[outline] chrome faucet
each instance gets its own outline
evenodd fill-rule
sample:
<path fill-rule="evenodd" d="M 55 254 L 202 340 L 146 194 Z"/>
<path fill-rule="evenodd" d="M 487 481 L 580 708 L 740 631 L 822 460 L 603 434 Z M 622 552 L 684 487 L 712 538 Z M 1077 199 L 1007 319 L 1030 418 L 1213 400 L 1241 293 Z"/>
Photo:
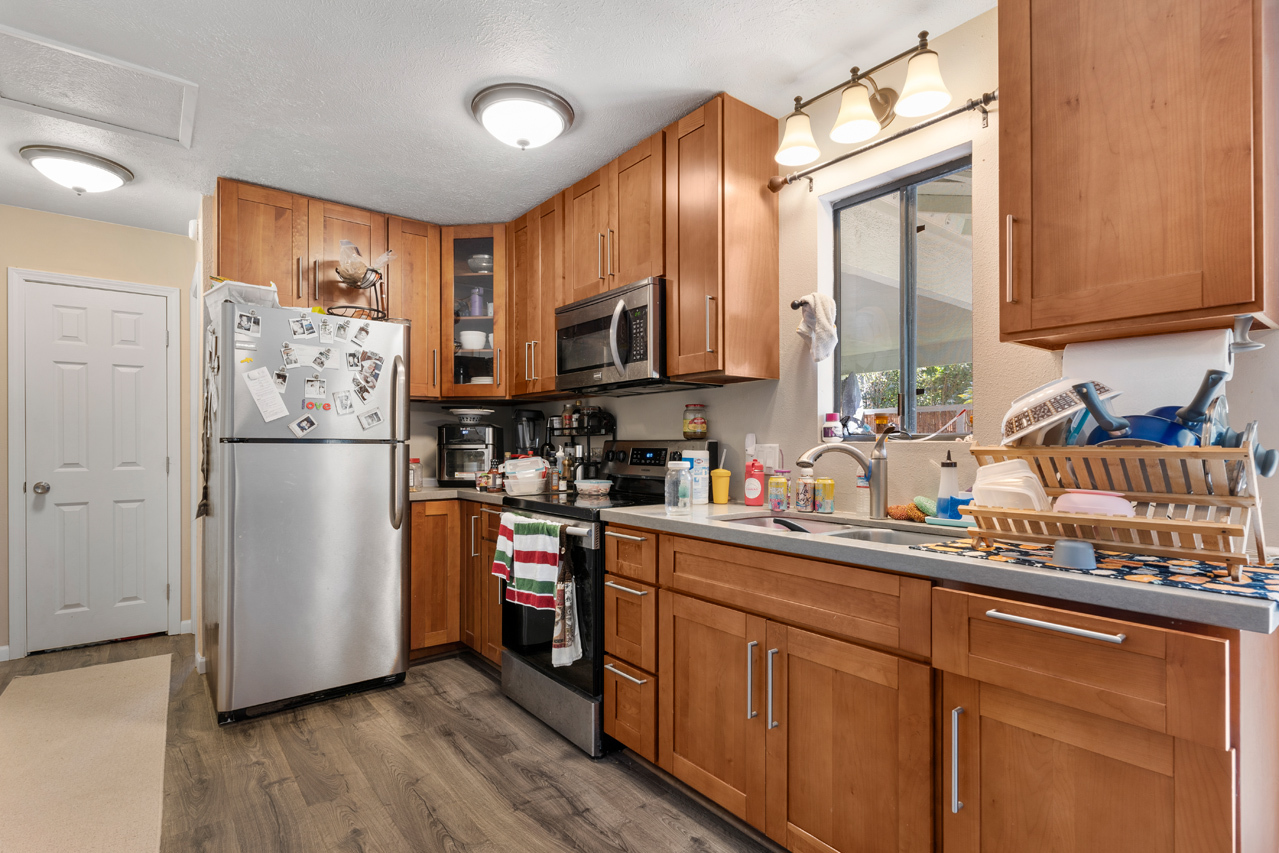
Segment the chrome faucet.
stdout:
<path fill-rule="evenodd" d="M 869 517 L 873 519 L 884 519 L 888 517 L 887 510 L 888 463 L 885 442 L 891 432 L 883 432 L 876 440 L 869 458 L 852 443 L 822 443 L 804 452 L 795 462 L 798 468 L 811 469 L 818 458 L 828 452 L 836 452 L 851 456 L 858 462 L 870 483 L 870 510 Z"/>

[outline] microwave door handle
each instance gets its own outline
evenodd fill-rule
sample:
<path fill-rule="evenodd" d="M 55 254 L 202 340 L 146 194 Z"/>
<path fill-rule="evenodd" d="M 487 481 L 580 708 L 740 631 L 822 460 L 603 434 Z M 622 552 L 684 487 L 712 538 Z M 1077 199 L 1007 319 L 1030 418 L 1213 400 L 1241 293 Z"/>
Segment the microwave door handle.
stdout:
<path fill-rule="evenodd" d="M 625 302 L 619 298 L 614 309 L 611 322 L 609 339 L 612 359 L 620 376 L 625 377 L 626 370 L 623 364 L 618 345 L 618 334 L 622 316 L 625 309 Z"/>

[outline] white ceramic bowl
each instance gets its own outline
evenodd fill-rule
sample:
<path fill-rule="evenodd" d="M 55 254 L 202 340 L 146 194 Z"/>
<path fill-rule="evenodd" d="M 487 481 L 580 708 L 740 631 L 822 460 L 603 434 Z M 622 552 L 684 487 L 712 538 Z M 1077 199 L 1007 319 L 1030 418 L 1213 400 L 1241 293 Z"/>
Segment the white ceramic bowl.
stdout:
<path fill-rule="evenodd" d="M 485 348 L 487 340 L 487 333 L 480 331 L 467 330 L 469 331 L 460 331 L 458 336 L 462 349 L 467 350 L 480 350 Z"/>
<path fill-rule="evenodd" d="M 611 480 L 577 480 L 575 484 L 578 494 L 592 496 L 602 496 L 608 494 L 612 484 Z"/>
<path fill-rule="evenodd" d="M 472 272 L 492 272 L 493 268 L 493 256 L 488 254 L 477 254 L 472 256 L 467 260 L 467 264 Z"/>

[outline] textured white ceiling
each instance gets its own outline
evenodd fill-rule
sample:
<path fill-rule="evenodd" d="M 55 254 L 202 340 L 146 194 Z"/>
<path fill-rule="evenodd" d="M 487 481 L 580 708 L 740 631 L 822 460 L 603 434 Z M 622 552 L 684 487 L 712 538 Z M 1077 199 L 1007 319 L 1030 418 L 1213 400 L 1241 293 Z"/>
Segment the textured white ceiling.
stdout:
<path fill-rule="evenodd" d="M 190 80 L 201 87 L 191 149 L 142 139 L 0 105 L 0 202 L 182 234 L 219 174 L 441 224 L 508 221 L 596 168 L 722 89 L 775 116 L 787 113 L 794 94 L 809 96 L 837 82 L 851 65 L 869 66 L 909 46 L 920 28 L 938 35 L 995 6 L 995 0 L 701 0 L 563 2 L 559 0 L 474 0 L 448 3 L 375 0 L 48 0 L 21 2 L 2 1 L 0 23 Z M 537 83 L 566 96 L 578 117 L 570 133 L 542 148 L 521 152 L 492 139 L 470 116 L 469 101 L 480 88 L 507 80 Z M 66 145 L 102 154 L 129 167 L 138 178 L 120 191 L 79 197 L 47 181 L 17 156 L 20 146 L 35 143 Z"/>

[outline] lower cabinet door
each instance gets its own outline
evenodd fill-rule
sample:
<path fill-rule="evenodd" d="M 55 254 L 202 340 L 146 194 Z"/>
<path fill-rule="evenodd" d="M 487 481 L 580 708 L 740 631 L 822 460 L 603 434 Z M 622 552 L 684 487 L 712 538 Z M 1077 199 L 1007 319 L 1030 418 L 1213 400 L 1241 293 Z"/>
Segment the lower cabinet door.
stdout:
<path fill-rule="evenodd" d="M 480 525 L 482 520 L 477 504 L 463 501 L 462 560 L 462 590 L 461 639 L 467 646 L 483 654 L 483 614 L 482 605 L 484 597 L 486 567 L 481 566 L 483 549 Z"/>
<path fill-rule="evenodd" d="M 1051 851 L 1055 853 L 1228 853 L 1235 849 L 1235 750 L 1221 750 L 947 672 L 942 675 L 942 801 L 943 849 L 949 853 L 1003 853 L 1007 851 Z"/>
<path fill-rule="evenodd" d="M 605 651 L 650 672 L 657 670 L 657 597 L 655 588 L 629 579 L 606 574 L 604 595 L 605 609 Z"/>
<path fill-rule="evenodd" d="M 605 732 L 649 761 L 657 762 L 656 706 L 658 690 L 655 676 L 606 654 L 604 678 L 604 712 L 603 727 Z"/>
<path fill-rule="evenodd" d="M 411 503 L 410 616 L 410 649 L 417 650 L 459 641 L 460 636 L 461 592 L 462 577 L 461 510 L 458 501 L 422 502 Z"/>
<path fill-rule="evenodd" d="M 491 573 L 497 543 L 486 539 L 481 542 L 480 574 L 483 576 L 480 582 L 483 598 L 482 608 L 483 620 L 483 642 L 481 653 L 494 663 L 501 665 L 502 635 L 502 580 Z"/>
<path fill-rule="evenodd" d="M 763 670 L 766 695 L 763 710 L 767 732 L 767 834 L 788 849 L 805 853 L 853 853 L 857 851 L 932 851 L 932 705 L 931 672 L 928 666 L 769 621 Z M 1008 846 L 1005 851 L 1038 849 Z"/>
<path fill-rule="evenodd" d="M 660 601 L 659 765 L 730 812 L 758 828 L 763 829 L 765 780 L 764 661 L 765 619 L 662 590 Z"/>

